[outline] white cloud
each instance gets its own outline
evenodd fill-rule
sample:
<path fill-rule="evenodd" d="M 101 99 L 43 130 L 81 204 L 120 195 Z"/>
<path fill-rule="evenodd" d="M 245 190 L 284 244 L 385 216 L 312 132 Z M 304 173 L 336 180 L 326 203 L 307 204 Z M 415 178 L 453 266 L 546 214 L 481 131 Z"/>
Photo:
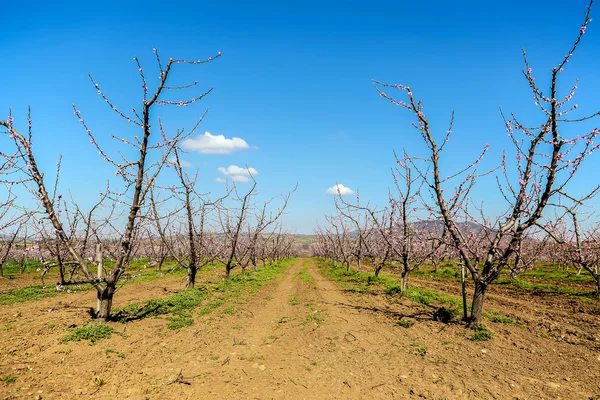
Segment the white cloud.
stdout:
<path fill-rule="evenodd" d="M 354 191 L 347 187 L 346 187 L 342 184 L 337 184 L 327 189 L 326 192 L 331 195 L 342 195 L 342 196 L 355 194 L 354 193 Z"/>
<path fill-rule="evenodd" d="M 250 180 L 250 176 L 254 176 L 258 175 L 258 171 L 253 168 L 242 168 L 235 165 L 231 165 L 227 168 L 219 167 L 218 170 L 221 174 L 235 182 L 247 182 Z M 221 178 L 217 178 L 217 182 L 224 183 L 225 179 Z"/>
<path fill-rule="evenodd" d="M 183 160 L 180 157 L 180 163 L 181 167 L 186 168 L 190 168 L 193 166 L 189 161 Z M 173 156 L 168 159 L 168 162 L 174 165 L 176 164 L 176 160 L 175 156 Z"/>
<path fill-rule="evenodd" d="M 213 135 L 208 131 L 203 134 L 199 135 L 195 138 L 187 139 L 182 142 L 182 146 L 187 150 L 193 151 L 197 151 L 203 154 L 230 154 L 235 151 L 246 149 L 250 147 L 246 141 L 237 137 L 227 138 L 223 135 Z"/>

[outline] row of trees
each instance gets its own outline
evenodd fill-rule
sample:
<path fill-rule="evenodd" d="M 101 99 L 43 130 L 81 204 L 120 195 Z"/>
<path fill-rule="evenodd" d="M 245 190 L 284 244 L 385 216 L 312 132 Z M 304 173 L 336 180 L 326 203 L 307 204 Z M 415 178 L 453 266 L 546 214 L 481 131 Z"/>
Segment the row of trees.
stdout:
<path fill-rule="evenodd" d="M 33 257 L 41 261 L 45 272 L 54 266 L 60 270 L 59 286 L 89 283 L 96 288 L 99 305 L 95 317 L 106 320 L 110 318 L 113 298 L 118 283 L 133 258 L 146 257 L 152 265 L 161 266 L 166 259 L 173 259 L 180 266 L 187 269 L 187 287 L 195 287 L 197 269 L 210 263 L 219 262 L 226 265 L 226 277 L 236 267 L 243 269 L 288 256 L 295 251 L 293 237 L 285 233 L 278 221 L 285 209 L 292 192 L 282 197 L 279 207 L 274 209 L 276 199 L 261 204 L 257 202 L 256 181 L 252 178 L 252 187 L 242 194 L 236 186 L 228 188 L 222 196 L 215 198 L 196 190 L 197 175 L 192 177 L 186 173 L 180 160 L 180 143 L 197 129 L 205 114 L 201 116 L 191 129 L 179 129 L 171 135 L 167 134 L 161 120 L 154 115 L 156 107 L 184 107 L 202 100 L 213 89 L 197 92 L 197 82 L 181 86 L 169 86 L 173 70 L 180 65 L 198 65 L 213 61 L 221 55 L 198 61 L 169 59 L 165 65 L 155 49 L 159 80 L 152 90 L 139 60 L 135 58 L 142 85 L 141 107 L 127 112 L 113 104 L 90 74 L 91 83 L 103 101 L 133 129 L 128 137 L 112 136 L 112 145 L 94 134 L 78 108 L 73 104 L 74 112 L 91 142 L 105 162 L 115 168 L 118 181 L 103 188 L 96 203 L 85 211 L 72 197 L 68 199 L 61 195 L 59 181 L 61 161 L 57 163 L 56 176 L 52 183 L 38 164 L 33 145 L 31 112 L 27 114 L 25 131 L 18 128 L 12 113 L 0 124 L 11 144 L 3 145 L 0 155 L 0 184 L 7 189 L 5 198 L 0 201 L 0 232 L 3 245 L 0 249 L 0 272 L 6 259 L 25 260 Z M 178 179 L 176 184 L 159 184 L 159 178 L 166 168 L 173 168 Z M 164 100 L 166 92 L 174 93 L 195 91 L 187 100 Z M 24 207 L 26 195 L 33 196 L 36 206 Z M 97 269 L 104 270 L 102 274 L 95 273 Z"/>
<path fill-rule="evenodd" d="M 406 288 L 408 273 L 426 262 L 431 262 L 448 257 L 463 263 L 474 283 L 470 324 L 475 327 L 481 323 L 484 299 L 487 288 L 507 269 L 514 275 L 530 267 L 550 247 L 566 263 L 593 274 L 600 294 L 598 275 L 599 246 L 598 225 L 589 220 L 583 226 L 579 221 L 584 204 L 598 193 L 599 186 L 592 184 L 583 195 L 576 196 L 572 186 L 579 169 L 587 158 L 600 147 L 594 140 L 600 132 L 597 128 L 586 129 L 587 123 L 577 131 L 578 123 L 591 120 L 600 113 L 594 112 L 586 116 L 571 118 L 570 114 L 579 107 L 571 102 L 578 82 L 563 96 L 559 95 L 560 80 L 567 65 L 580 44 L 589 23 L 592 1 L 589 5 L 575 41 L 569 51 L 551 71 L 548 90 L 537 84 L 524 51 L 524 74 L 543 122 L 533 126 L 524 123 L 514 114 L 501 113 L 507 132 L 513 143 L 514 165 L 509 165 L 509 152 L 505 152 L 497 168 L 480 172 L 482 161 L 488 149 L 487 145 L 471 163 L 453 170 L 446 170 L 448 164 L 443 164 L 446 146 L 453 134 L 454 112 L 444 135 L 437 135 L 432 129 L 422 103 L 408 86 L 374 81 L 374 87 L 382 98 L 407 111 L 414 117 L 412 124 L 423 144 L 426 157 L 415 157 L 405 153 L 397 162 L 393 175 L 396 191 L 390 192 L 388 205 L 380 209 L 344 201 L 341 194 L 336 204 L 337 215 L 328 218 L 329 226 L 320 230 L 313 248 L 315 255 L 333 258 L 349 266 L 350 260 L 371 259 L 377 273 L 386 262 L 399 265 L 402 277 L 402 288 Z M 504 199 L 507 208 L 502 212 L 487 210 L 473 199 L 472 192 L 477 182 L 495 175 L 499 195 Z M 396 91 L 404 94 L 405 98 L 398 99 L 386 91 Z M 566 124 L 573 125 L 564 130 Z"/>

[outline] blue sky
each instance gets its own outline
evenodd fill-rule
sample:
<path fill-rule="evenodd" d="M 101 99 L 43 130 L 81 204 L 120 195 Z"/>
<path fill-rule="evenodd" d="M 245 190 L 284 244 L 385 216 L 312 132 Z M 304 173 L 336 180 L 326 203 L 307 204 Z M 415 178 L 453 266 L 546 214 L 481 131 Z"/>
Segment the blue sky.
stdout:
<path fill-rule="evenodd" d="M 416 96 L 424 101 L 426 113 L 441 138 L 445 134 L 451 110 L 456 112 L 454 135 L 443 160 L 447 172 L 475 157 L 487 142 L 491 147 L 485 165 L 497 165 L 502 151 L 510 146 L 498 111 L 500 107 L 534 123 L 539 122 L 522 69 L 521 48 L 525 48 L 538 82 L 547 84 L 549 70 L 566 54 L 580 27 L 587 1 L 440 1 L 418 2 L 391 1 L 215 2 L 87 2 L 8 2 L 2 5 L 3 22 L 0 26 L 0 111 L 3 119 L 11 106 L 18 128 L 25 118 L 28 103 L 33 107 L 34 143 L 43 168 L 52 171 L 59 155 L 63 153 L 62 191 L 70 190 L 81 204 L 90 204 L 109 179 L 114 178 L 114 168 L 103 163 L 74 115 L 70 104 L 75 103 L 99 140 L 110 146 L 109 134 L 128 135 L 130 126 L 116 118 L 96 93 L 87 76 L 89 71 L 114 103 L 126 110 L 140 105 L 142 88 L 133 56 L 139 57 L 152 84 L 158 81 L 152 49 L 157 48 L 162 58 L 204 59 L 222 51 L 223 57 L 201 66 L 176 65 L 171 83 L 185 84 L 197 80 L 201 89 L 215 87 L 210 96 L 188 108 L 160 108 L 154 116 L 161 115 L 168 129 L 191 126 L 207 107 L 211 108 L 198 132 L 243 139 L 249 147 L 229 154 L 204 154 L 194 151 L 181 157 L 200 170 L 199 191 L 220 194 L 224 189 L 220 167 L 247 166 L 256 169 L 260 194 L 266 199 L 288 191 L 299 183 L 284 220 L 287 227 L 299 233 L 310 233 L 325 214 L 333 211 L 333 198 L 325 191 L 338 182 L 361 193 L 361 199 L 383 204 L 392 181 L 389 171 L 394 163 L 393 149 L 423 155 L 423 145 L 410 123 L 410 114 L 382 100 L 371 85 L 371 79 L 410 85 Z M 574 59 L 566 68 L 563 90 L 577 77 L 581 78 L 575 99 L 581 116 L 599 105 L 600 24 L 592 22 Z M 500 206 L 493 180 L 481 182 L 475 194 L 495 213 Z M 580 173 L 579 185 L 586 187 L 599 183 L 593 167 L 596 157 Z"/>

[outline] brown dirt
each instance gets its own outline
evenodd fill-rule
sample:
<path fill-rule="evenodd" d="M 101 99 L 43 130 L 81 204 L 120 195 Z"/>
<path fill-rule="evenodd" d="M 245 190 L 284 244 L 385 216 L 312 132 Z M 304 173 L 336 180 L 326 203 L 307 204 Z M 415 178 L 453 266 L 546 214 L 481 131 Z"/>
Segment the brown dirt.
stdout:
<path fill-rule="evenodd" d="M 583 399 L 600 394 L 600 356 L 590 345 L 539 337 L 529 324 L 525 329 L 513 325 L 487 324 L 496 333 L 492 341 L 475 343 L 466 339 L 471 333 L 458 323 L 446 325 L 431 320 L 430 311 L 408 300 L 391 297 L 347 293 L 319 273 L 311 259 L 301 259 L 278 280 L 262 289 L 232 315 L 218 311 L 196 320 L 194 325 L 175 331 L 167 331 L 164 319 L 156 318 L 111 325 L 126 336 L 114 335 L 91 346 L 83 342 L 58 344 L 68 325 L 82 325 L 88 321 L 87 307 L 93 304 L 94 293 L 80 293 L 78 298 L 58 297 L 0 307 L 0 325 L 10 324 L 10 329 L 0 332 L 0 380 L 8 375 L 18 377 L 15 383 L 0 382 L 0 399 L 40 398 L 47 399 L 95 398 L 168 399 L 484 399 Z M 168 279 L 128 285 L 116 298 L 117 306 L 144 299 L 160 297 L 182 287 L 181 279 Z M 497 293 L 492 307 L 507 313 L 520 311 L 525 319 L 539 309 L 552 317 L 552 307 L 536 303 L 511 303 L 514 298 Z M 394 325 L 400 317 L 416 319 L 416 324 L 408 329 Z M 301 271 L 309 272 L 315 282 L 301 279 Z M 106 353 L 107 348 L 123 353 L 125 358 Z M 552 322 L 560 325 L 572 320 L 558 319 Z M 95 377 L 103 379 L 104 385 L 96 386 Z M 557 310 L 558 315 L 568 315 L 569 310 Z"/>

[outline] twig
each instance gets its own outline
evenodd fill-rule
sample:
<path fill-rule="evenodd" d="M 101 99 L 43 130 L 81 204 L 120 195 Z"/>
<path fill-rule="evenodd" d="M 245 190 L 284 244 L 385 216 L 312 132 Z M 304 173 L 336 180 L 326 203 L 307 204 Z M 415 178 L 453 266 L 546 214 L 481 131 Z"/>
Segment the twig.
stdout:
<path fill-rule="evenodd" d="M 221 366 L 223 366 L 227 364 L 229 364 L 230 360 L 230 359 L 229 355 L 222 363 Z"/>
<path fill-rule="evenodd" d="M 305 385 L 301 383 L 297 383 L 291 378 L 289 378 L 289 379 L 293 384 L 297 386 L 299 385 L 305 388 L 306 389 L 307 389 L 309 388 Z"/>
<path fill-rule="evenodd" d="M 190 382 L 185 380 L 182 373 L 182 368 L 175 380 L 169 383 L 169 385 L 175 383 L 179 383 L 187 385 L 191 385 L 191 383 Z"/>

